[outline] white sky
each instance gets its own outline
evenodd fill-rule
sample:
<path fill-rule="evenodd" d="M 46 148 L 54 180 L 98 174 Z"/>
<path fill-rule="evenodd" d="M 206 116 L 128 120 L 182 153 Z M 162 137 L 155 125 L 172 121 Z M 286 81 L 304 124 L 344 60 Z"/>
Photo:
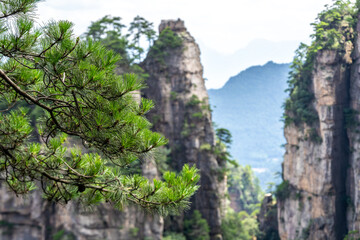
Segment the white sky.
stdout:
<path fill-rule="evenodd" d="M 311 22 L 313 22 L 319 12 L 324 9 L 324 4 L 331 4 L 333 0 L 223 0 L 219 1 L 209 0 L 48 0 L 38 5 L 39 21 L 45 21 L 51 19 L 59 20 L 66 19 L 75 23 L 75 33 L 79 35 L 85 32 L 91 21 L 95 21 L 108 14 L 122 17 L 123 23 L 128 24 L 137 15 L 141 16 L 155 24 L 156 28 L 162 19 L 175 19 L 180 18 L 185 21 L 186 27 L 199 43 L 201 48 L 212 49 L 223 55 L 229 55 L 246 46 L 255 39 L 266 39 L 274 42 L 289 41 L 309 42 L 309 36 L 312 32 Z"/>

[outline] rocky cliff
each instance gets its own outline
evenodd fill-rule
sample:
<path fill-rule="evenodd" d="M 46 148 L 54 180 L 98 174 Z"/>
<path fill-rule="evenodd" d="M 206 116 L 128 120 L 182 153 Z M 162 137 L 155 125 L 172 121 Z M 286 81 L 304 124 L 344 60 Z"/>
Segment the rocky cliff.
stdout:
<path fill-rule="evenodd" d="M 194 39 L 185 28 L 183 21 L 179 20 L 162 21 L 159 28 L 160 36 L 158 41 L 166 42 L 167 38 L 175 37 L 175 41 L 179 41 L 179 45 L 159 45 L 168 54 L 159 56 L 157 52 L 151 49 L 142 67 L 149 75 L 147 82 L 148 87 L 143 92 L 144 97 L 154 100 L 156 107 L 149 116 L 154 124 L 154 130 L 161 132 L 169 139 L 170 156 L 171 160 L 170 165 L 176 170 L 180 170 L 183 164 L 187 163 L 191 165 L 195 164 L 200 170 L 201 176 L 200 183 L 201 187 L 192 200 L 192 209 L 199 210 L 210 226 L 210 234 L 212 239 L 221 239 L 221 207 L 226 186 L 226 179 L 221 170 L 225 167 L 225 162 L 214 153 L 215 145 L 215 136 L 212 124 L 207 92 L 204 83 L 203 68 L 200 62 L 200 50 Z M 172 224 L 176 231 L 181 231 L 181 221 L 176 224 Z"/>
<path fill-rule="evenodd" d="M 282 239 L 295 239 L 303 237 L 307 239 L 342 239 L 346 231 L 346 207 L 345 203 L 346 189 L 346 173 L 348 162 L 347 139 L 346 130 L 344 126 L 344 110 L 348 105 L 348 90 L 349 70 L 339 57 L 337 51 L 322 51 L 317 55 L 313 78 L 313 89 L 315 97 L 314 106 L 319 117 L 318 127 L 300 126 L 301 130 L 293 124 L 285 128 L 285 136 L 287 141 L 283 167 L 283 176 L 286 183 L 284 187 L 287 196 L 279 202 L 279 232 Z M 316 141 L 309 134 L 319 134 L 322 140 Z"/>
<path fill-rule="evenodd" d="M 349 230 L 360 230 L 357 213 L 359 206 L 358 191 L 359 187 L 358 174 L 359 145 L 358 116 L 360 91 L 359 86 L 358 39 L 356 39 L 355 63 L 350 56 L 354 43 L 352 26 L 342 16 L 338 24 L 333 21 L 329 27 L 340 34 L 338 47 L 323 43 L 324 39 L 316 38 L 312 46 L 308 48 L 307 59 L 304 66 L 311 66 L 311 68 L 299 71 L 300 80 L 308 86 L 295 83 L 290 91 L 290 98 L 286 106 L 288 121 L 284 130 L 287 143 L 283 166 L 283 182 L 277 190 L 279 231 L 280 239 L 344 239 Z M 302 89 L 308 92 L 308 102 L 295 97 Z M 324 12 L 318 16 L 321 20 L 329 16 L 330 12 Z M 316 35 L 321 31 L 315 24 Z M 333 12 L 340 11 L 340 7 L 335 7 Z M 298 106 L 295 112 L 292 106 Z M 312 50 L 321 45 L 316 51 Z M 307 83 L 306 76 L 310 76 Z"/>

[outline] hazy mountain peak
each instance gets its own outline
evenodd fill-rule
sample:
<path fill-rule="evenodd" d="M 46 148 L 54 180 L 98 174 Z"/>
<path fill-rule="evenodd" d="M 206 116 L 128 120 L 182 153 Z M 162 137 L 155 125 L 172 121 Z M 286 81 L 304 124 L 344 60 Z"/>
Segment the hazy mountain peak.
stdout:
<path fill-rule="evenodd" d="M 232 77 L 226 83 L 222 89 L 209 89 L 210 102 L 214 108 L 213 115 L 213 119 L 219 127 L 226 128 L 230 130 L 233 136 L 233 145 L 230 151 L 233 156 L 241 165 L 250 164 L 260 179 L 263 189 L 268 182 L 275 182 L 274 172 L 281 171 L 281 161 L 284 150 L 280 147 L 285 141 L 283 134 L 283 124 L 280 120 L 283 112 L 282 105 L 286 97 L 285 89 L 287 88 L 287 83 L 289 68 L 290 64 L 279 64 L 269 60 L 266 64 L 262 65 L 252 66 Z"/>
<path fill-rule="evenodd" d="M 244 70 L 252 66 L 256 66 L 268 63 L 270 60 L 279 63 L 287 63 L 292 61 L 295 51 L 299 45 L 299 41 L 292 41 L 274 42 L 263 39 L 258 39 L 251 42 L 245 47 L 238 50 L 232 54 L 229 55 L 225 55 L 207 47 L 206 44 L 199 42 L 202 50 L 202 60 L 204 67 L 204 75 L 208 80 L 206 84 L 208 89 L 217 89 L 222 87 L 228 79 L 228 76 L 234 76 L 240 72 L 238 71 Z"/>

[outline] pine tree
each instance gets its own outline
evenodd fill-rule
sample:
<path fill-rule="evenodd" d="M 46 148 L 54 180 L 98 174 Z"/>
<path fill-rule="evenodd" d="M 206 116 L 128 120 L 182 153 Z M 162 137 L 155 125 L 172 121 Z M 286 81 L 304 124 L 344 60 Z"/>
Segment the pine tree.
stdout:
<path fill-rule="evenodd" d="M 196 240 L 209 240 L 210 238 L 209 232 L 210 232 L 209 226 L 206 220 L 202 217 L 201 213 L 197 210 L 194 210 L 194 211 L 192 215 L 189 219 L 184 220 L 184 235 L 185 235 L 187 239 Z"/>
<path fill-rule="evenodd" d="M 136 16 L 130 24 L 129 31 L 130 33 L 133 37 L 132 41 L 132 45 L 135 51 L 135 58 L 140 62 L 142 58 L 142 54 L 144 53 L 144 49 L 140 46 L 140 40 L 142 36 L 145 36 L 147 40 L 149 45 L 149 49 L 153 42 L 156 35 L 156 33 L 153 29 L 153 23 L 149 22 L 145 19 L 143 17 L 137 16 Z"/>
<path fill-rule="evenodd" d="M 179 174 L 167 172 L 163 175 L 164 182 L 156 180 L 150 181 L 141 175 L 125 175 L 124 170 L 128 164 L 140 158 L 153 149 L 166 143 L 166 138 L 148 129 L 152 126 L 144 116 L 154 105 L 150 100 L 142 99 L 140 104 L 133 99 L 133 92 L 144 87 L 143 83 L 132 74 L 116 75 L 115 71 L 116 63 L 121 58 L 112 51 L 108 51 L 100 44 L 91 40 L 85 41 L 73 37 L 72 25 L 69 21 L 50 22 L 42 27 L 36 27 L 33 17 L 38 0 L 0 0 L 0 103 L 1 107 L 0 120 L 0 178 L 17 194 L 24 194 L 38 187 L 43 190 L 43 196 L 49 200 L 64 202 L 75 199 L 85 204 L 96 204 L 104 201 L 113 203 L 116 207 L 121 208 L 126 204 L 131 203 L 162 214 L 175 212 L 188 206 L 190 197 L 197 190 L 199 177 L 196 168 L 185 166 Z M 84 146 L 93 149 L 88 153 L 84 153 L 79 149 L 67 147 L 68 136 L 81 140 Z M 28 109 L 35 106 L 43 110 L 42 118 L 36 120 L 37 128 L 32 127 Z M 32 138 L 36 131 L 42 142 L 33 142 Z"/>
<path fill-rule="evenodd" d="M 121 23 L 121 17 L 112 17 L 107 15 L 94 22 L 91 22 L 91 24 L 88 28 L 88 31 L 83 35 L 87 38 L 90 38 L 95 41 L 101 42 L 107 49 L 111 49 L 122 57 L 121 61 L 122 65 L 129 65 L 133 61 L 128 54 L 128 50 L 130 46 L 127 36 L 122 33 L 123 29 L 127 27 Z"/>

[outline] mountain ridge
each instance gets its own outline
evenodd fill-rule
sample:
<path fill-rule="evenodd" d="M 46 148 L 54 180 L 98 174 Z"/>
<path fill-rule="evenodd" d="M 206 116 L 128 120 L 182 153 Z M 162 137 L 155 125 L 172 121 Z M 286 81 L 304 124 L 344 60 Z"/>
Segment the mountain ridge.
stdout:
<path fill-rule="evenodd" d="M 287 81 L 290 64 L 280 64 L 270 61 L 264 65 L 253 66 L 230 78 L 224 86 L 220 89 L 212 89 L 208 90 L 211 105 L 213 106 L 213 121 L 220 127 L 226 128 L 230 130 L 233 136 L 233 147 L 229 150 L 233 156 L 240 164 L 244 165 L 248 164 L 253 168 L 260 180 L 263 189 L 268 182 L 277 181 L 272 174 L 281 171 L 281 162 L 284 151 L 281 145 L 286 142 L 283 133 L 283 124 L 281 121 L 283 110 L 282 106 L 286 97 Z"/>
<path fill-rule="evenodd" d="M 239 71 L 243 71 L 252 66 L 263 65 L 270 61 L 273 61 L 277 63 L 287 63 L 292 61 L 295 51 L 301 42 L 295 41 L 289 41 L 275 42 L 263 39 L 258 39 L 251 42 L 246 46 L 238 50 L 231 54 L 223 54 L 219 53 L 214 50 L 207 47 L 206 44 L 200 42 L 201 50 L 201 56 L 204 67 L 204 77 L 208 79 L 206 85 L 208 89 L 220 89 L 227 81 L 229 76 L 233 76 L 238 75 Z"/>

